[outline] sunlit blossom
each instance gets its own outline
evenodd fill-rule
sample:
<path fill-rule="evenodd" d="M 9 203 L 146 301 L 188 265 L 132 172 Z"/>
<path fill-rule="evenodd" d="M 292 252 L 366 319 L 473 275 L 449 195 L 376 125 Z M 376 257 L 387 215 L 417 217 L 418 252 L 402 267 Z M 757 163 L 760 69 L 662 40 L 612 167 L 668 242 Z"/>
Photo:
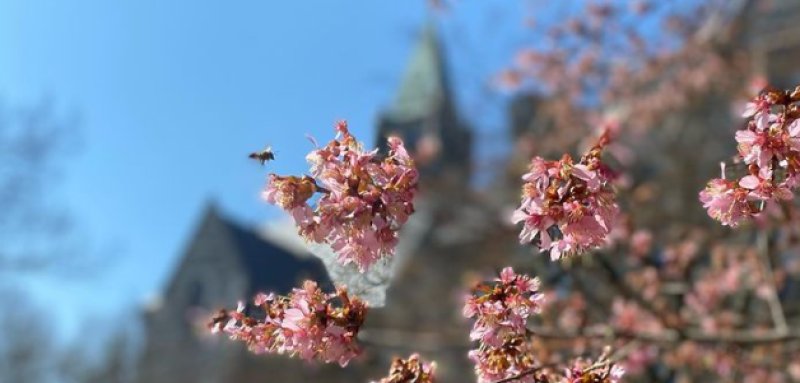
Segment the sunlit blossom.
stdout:
<path fill-rule="evenodd" d="M 560 161 L 546 161 L 538 156 L 531 161 L 529 172 L 522 177 L 525 182 L 522 189 L 522 204 L 512 215 L 512 222 L 525 224 L 519 236 L 522 243 L 537 241 L 541 252 L 549 251 L 552 259 L 556 260 L 565 256 L 582 253 L 590 249 L 602 246 L 606 243 L 619 211 L 611 184 L 612 173 L 600 159 L 601 151 L 609 142 L 608 133 L 604 133 L 596 146 L 589 151 L 578 163 L 574 163 L 571 157 L 566 154 Z"/>
<path fill-rule="evenodd" d="M 314 281 L 306 281 L 301 288 L 296 288 L 287 296 L 260 293 L 253 299 L 253 306 L 240 302 L 236 311 L 230 312 L 222 309 L 209 324 L 212 332 L 224 332 L 232 339 L 244 342 L 252 352 L 259 354 L 264 353 L 286 354 L 299 357 L 306 360 L 318 360 L 328 363 L 337 363 L 344 367 L 361 352 L 355 340 L 367 312 L 367 306 L 357 298 L 348 295 L 346 289 L 341 288 L 332 294 L 324 294 Z"/>
<path fill-rule="evenodd" d="M 395 137 L 388 138 L 389 153 L 384 159 L 379 156 L 377 150 L 367 151 L 349 132 L 346 122 L 336 123 L 337 137 L 324 147 L 318 147 L 306 156 L 311 168 L 311 175 L 303 177 L 270 175 L 263 197 L 267 202 L 277 205 L 291 214 L 301 235 L 309 241 L 329 244 L 338 256 L 338 261 L 343 264 L 354 264 L 363 272 L 380 260 L 393 256 L 397 241 L 397 234 L 414 211 L 413 199 L 417 191 L 418 173 L 413 162 L 400 139 Z"/>
<path fill-rule="evenodd" d="M 728 180 L 723 173 L 722 178 L 711 180 L 704 190 L 700 192 L 700 199 L 710 216 L 725 225 L 736 227 L 742 222 L 759 215 L 766 208 L 766 204 L 791 200 L 794 196 L 792 190 L 797 187 L 797 178 L 800 171 L 800 121 L 796 112 L 800 97 L 800 93 L 796 90 L 784 92 L 772 89 L 767 89 L 745 106 L 743 117 L 750 119 L 744 128 L 736 132 L 735 137 L 738 144 L 738 154 L 747 168 L 747 174 L 737 179 Z"/>
<path fill-rule="evenodd" d="M 426 362 L 417 354 L 413 354 L 407 359 L 402 359 L 398 358 L 393 361 L 388 376 L 374 383 L 436 383 L 436 364 Z"/>

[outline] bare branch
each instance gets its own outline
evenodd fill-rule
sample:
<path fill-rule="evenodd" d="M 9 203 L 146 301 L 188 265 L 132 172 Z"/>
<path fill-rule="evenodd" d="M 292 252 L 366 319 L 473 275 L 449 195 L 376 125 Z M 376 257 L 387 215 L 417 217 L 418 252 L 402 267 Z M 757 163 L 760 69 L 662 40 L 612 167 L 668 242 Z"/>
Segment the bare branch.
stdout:
<path fill-rule="evenodd" d="M 758 253 L 763 276 L 768 287 L 767 301 L 770 308 L 772 319 L 778 334 L 788 333 L 788 326 L 782 305 L 778 296 L 771 264 L 769 256 L 769 231 L 763 230 L 758 233 L 757 243 L 758 245 Z"/>

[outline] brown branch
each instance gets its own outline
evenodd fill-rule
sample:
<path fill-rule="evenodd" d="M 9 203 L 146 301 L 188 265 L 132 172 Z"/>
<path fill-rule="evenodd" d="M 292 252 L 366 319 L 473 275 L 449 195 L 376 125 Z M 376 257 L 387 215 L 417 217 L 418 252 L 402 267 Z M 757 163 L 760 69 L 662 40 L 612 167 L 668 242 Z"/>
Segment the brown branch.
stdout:
<path fill-rule="evenodd" d="M 752 346 L 770 343 L 783 343 L 795 341 L 800 341 L 800 330 L 783 332 L 779 331 L 769 331 L 765 332 L 752 330 L 712 333 L 695 330 L 685 330 L 683 337 L 673 330 L 667 330 L 660 334 L 643 332 L 623 331 L 612 329 L 601 329 L 595 330 L 585 329 L 578 331 L 571 331 L 540 327 L 528 328 L 534 335 L 544 339 L 561 339 L 565 340 L 586 338 L 601 339 L 625 339 L 636 340 L 648 343 L 663 343 L 672 344 L 684 341 L 694 341 L 700 343 L 733 344 L 744 346 Z"/>
<path fill-rule="evenodd" d="M 786 333 L 789 331 L 784 311 L 777 293 L 777 289 L 769 256 L 769 231 L 762 231 L 758 233 L 757 246 L 757 250 L 760 261 L 759 263 L 762 270 L 762 275 L 768 286 L 768 293 L 767 300 L 776 332 L 781 333 Z"/>
<path fill-rule="evenodd" d="M 683 337 L 683 329 L 666 320 L 667 315 L 656 308 L 651 302 L 646 299 L 638 292 L 628 285 L 624 278 L 614 267 L 601 251 L 596 257 L 602 267 L 608 275 L 610 284 L 615 287 L 625 297 L 634 301 L 650 313 L 665 327 L 669 328 Z"/>
<path fill-rule="evenodd" d="M 610 348 L 607 348 L 598 362 L 584 369 L 583 372 L 590 372 L 595 370 L 609 367 L 624 359 L 635 349 L 639 346 L 638 341 L 631 341 L 616 352 L 612 354 Z M 558 364 L 553 363 L 528 369 L 523 371 L 518 374 L 509 377 L 494 381 L 491 383 L 508 383 L 536 373 L 544 369 L 558 366 Z"/>
<path fill-rule="evenodd" d="M 536 367 L 525 370 L 513 376 L 508 377 L 498 380 L 491 382 L 494 383 L 506 383 L 511 382 L 536 373 L 547 368 L 556 367 L 558 364 L 550 364 Z"/>
<path fill-rule="evenodd" d="M 529 327 L 528 329 L 532 335 L 545 339 L 561 340 L 586 339 L 620 339 L 639 340 L 650 343 L 673 343 L 679 340 L 677 336 L 671 332 L 664 334 L 657 334 L 642 332 L 623 331 L 611 329 L 589 329 L 585 328 L 578 331 L 573 331 L 542 327 Z"/>
<path fill-rule="evenodd" d="M 559 340 L 593 339 L 606 340 L 622 339 L 639 341 L 645 343 L 675 344 L 684 341 L 692 341 L 700 343 L 719 344 L 733 344 L 741 346 L 754 346 L 772 343 L 786 343 L 796 341 L 800 342 L 800 329 L 786 332 L 772 331 L 743 330 L 713 333 L 690 329 L 685 331 L 685 336 L 681 336 L 673 330 L 668 329 L 660 333 L 629 331 L 607 328 L 585 328 L 575 331 L 547 327 L 529 326 L 528 330 L 531 335 L 544 339 Z M 443 345 L 451 347 L 467 348 L 472 345 L 461 331 L 421 331 L 385 328 L 365 328 L 359 334 L 359 339 L 367 343 L 385 346 L 401 346 L 410 344 L 428 349 L 438 349 Z"/>

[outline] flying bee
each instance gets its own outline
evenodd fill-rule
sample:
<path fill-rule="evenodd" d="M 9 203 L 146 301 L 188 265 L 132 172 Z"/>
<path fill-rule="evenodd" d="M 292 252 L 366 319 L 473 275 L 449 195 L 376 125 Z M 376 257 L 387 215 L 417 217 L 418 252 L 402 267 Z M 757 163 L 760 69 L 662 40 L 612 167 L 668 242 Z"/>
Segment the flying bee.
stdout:
<path fill-rule="evenodd" d="M 267 162 L 276 160 L 275 159 L 274 153 L 270 147 L 266 147 L 263 151 L 251 153 L 248 157 L 252 159 L 256 159 L 258 161 L 263 165 Z"/>

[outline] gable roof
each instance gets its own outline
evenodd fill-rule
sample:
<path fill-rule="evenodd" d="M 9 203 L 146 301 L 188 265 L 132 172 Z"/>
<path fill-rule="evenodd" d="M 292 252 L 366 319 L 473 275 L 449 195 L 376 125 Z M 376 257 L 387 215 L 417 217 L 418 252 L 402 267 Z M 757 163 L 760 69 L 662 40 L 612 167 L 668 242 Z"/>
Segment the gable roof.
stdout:
<path fill-rule="evenodd" d="M 298 287 L 303 280 L 312 279 L 316 281 L 322 286 L 329 286 L 330 284 L 325 268 L 320 260 L 311 256 L 304 258 L 299 257 L 294 253 L 272 242 L 250 229 L 242 227 L 232 221 L 223 219 L 233 244 L 239 250 L 236 254 L 248 278 L 248 289 L 251 294 L 264 291 L 273 291 L 287 294 L 293 287 Z"/>
<path fill-rule="evenodd" d="M 326 289 L 332 286 L 321 261 L 311 256 L 307 257 L 298 256 L 296 251 L 292 251 L 269 240 L 255 231 L 245 227 L 222 215 L 213 203 L 209 203 L 191 239 L 187 250 L 168 283 L 164 296 L 170 296 L 176 282 L 183 270 L 196 260 L 192 258 L 193 251 L 196 247 L 208 242 L 209 237 L 214 237 L 212 242 L 225 244 L 222 251 L 213 256 L 218 257 L 234 257 L 233 263 L 240 266 L 245 277 L 246 295 L 251 296 L 259 292 L 274 292 L 282 294 L 290 292 L 292 288 L 297 287 L 306 279 L 313 279 Z"/>

